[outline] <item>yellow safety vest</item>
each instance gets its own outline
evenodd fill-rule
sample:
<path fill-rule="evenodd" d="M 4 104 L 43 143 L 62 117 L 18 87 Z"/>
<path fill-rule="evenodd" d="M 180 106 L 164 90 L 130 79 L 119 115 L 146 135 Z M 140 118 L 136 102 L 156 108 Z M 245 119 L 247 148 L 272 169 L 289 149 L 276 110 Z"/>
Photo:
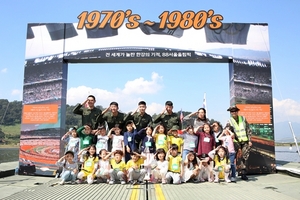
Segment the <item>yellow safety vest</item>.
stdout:
<path fill-rule="evenodd" d="M 246 132 L 246 127 L 245 118 L 242 116 L 238 116 L 238 123 L 239 121 L 238 125 L 236 121 L 232 116 L 229 121 L 231 126 L 233 126 L 235 132 L 239 142 L 244 142 L 248 141 L 248 138 Z M 236 139 L 235 142 L 237 142 Z"/>

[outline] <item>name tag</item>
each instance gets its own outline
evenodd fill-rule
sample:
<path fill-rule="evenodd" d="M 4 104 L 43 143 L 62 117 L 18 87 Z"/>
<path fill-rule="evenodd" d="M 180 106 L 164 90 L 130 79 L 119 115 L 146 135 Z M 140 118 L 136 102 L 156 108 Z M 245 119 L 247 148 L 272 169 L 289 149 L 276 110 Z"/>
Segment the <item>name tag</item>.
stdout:
<path fill-rule="evenodd" d="M 89 140 L 83 140 L 83 144 L 88 145 L 89 144 Z"/>
<path fill-rule="evenodd" d="M 151 147 L 151 142 L 145 142 L 145 146 L 147 147 Z"/>
<path fill-rule="evenodd" d="M 204 140 L 204 142 L 210 142 L 210 138 L 209 137 L 205 137 Z"/>
<path fill-rule="evenodd" d="M 223 171 L 223 167 L 221 166 L 219 166 L 218 169 L 219 172 Z"/>
<path fill-rule="evenodd" d="M 191 143 L 189 144 L 190 148 L 195 148 L 195 143 Z"/>
<path fill-rule="evenodd" d="M 128 142 L 131 142 L 132 141 L 132 137 L 128 137 Z"/>
<path fill-rule="evenodd" d="M 69 144 L 71 146 L 75 146 L 77 142 L 78 141 L 72 140 L 71 140 Z"/>
<path fill-rule="evenodd" d="M 87 167 L 91 167 L 92 166 L 92 162 L 90 161 L 86 161 L 85 166 Z"/>
<path fill-rule="evenodd" d="M 98 148 L 102 148 L 103 146 L 103 144 L 101 143 L 97 143 L 96 147 Z"/>
<path fill-rule="evenodd" d="M 165 144 L 164 143 L 164 141 L 162 140 L 158 140 L 158 144 L 161 145 Z"/>
<path fill-rule="evenodd" d="M 178 170 L 179 169 L 179 165 L 177 164 L 172 164 L 172 169 L 174 170 Z"/>

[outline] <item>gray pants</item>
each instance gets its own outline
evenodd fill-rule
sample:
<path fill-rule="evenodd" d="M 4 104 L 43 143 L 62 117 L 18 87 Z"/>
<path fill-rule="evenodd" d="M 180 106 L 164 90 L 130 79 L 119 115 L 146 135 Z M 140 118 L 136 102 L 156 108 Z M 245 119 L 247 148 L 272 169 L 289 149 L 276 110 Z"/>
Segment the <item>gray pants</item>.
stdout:
<path fill-rule="evenodd" d="M 129 177 L 128 181 L 136 180 L 141 181 L 143 181 L 144 177 L 145 177 L 146 171 L 145 169 L 135 170 L 131 168 L 129 168 L 128 171 L 128 179 Z"/>
<path fill-rule="evenodd" d="M 113 181 L 119 180 L 120 181 L 124 181 L 124 175 L 123 171 L 120 171 L 112 169 L 109 171 L 110 176 L 110 180 Z"/>

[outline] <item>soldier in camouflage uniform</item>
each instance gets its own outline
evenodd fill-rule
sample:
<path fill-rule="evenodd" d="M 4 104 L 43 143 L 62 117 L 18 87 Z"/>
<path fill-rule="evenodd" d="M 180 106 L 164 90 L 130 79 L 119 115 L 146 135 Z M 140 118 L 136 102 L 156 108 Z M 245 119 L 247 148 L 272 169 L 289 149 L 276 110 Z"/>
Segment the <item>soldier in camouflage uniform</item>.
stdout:
<path fill-rule="evenodd" d="M 234 145 L 236 150 L 236 154 L 238 154 L 238 151 L 241 151 L 242 155 L 242 160 L 240 165 L 241 167 L 241 176 L 242 180 L 248 180 L 248 177 L 246 176 L 246 172 L 248 165 L 248 160 L 250 152 L 252 145 L 251 138 L 252 132 L 247 121 L 245 117 L 243 116 L 238 115 L 239 108 L 235 106 L 232 106 L 227 109 L 227 111 L 230 111 L 231 117 L 226 125 L 230 125 L 234 130 L 235 136 Z"/>
<path fill-rule="evenodd" d="M 96 119 L 98 115 L 100 115 L 102 111 L 94 106 L 96 101 L 95 97 L 93 95 L 89 95 L 86 100 L 82 103 L 78 103 L 73 110 L 73 114 L 77 114 L 82 116 L 82 126 L 87 124 L 91 125 L 93 130 L 94 130 L 98 127 Z M 84 107 L 87 103 L 88 107 Z"/>
<path fill-rule="evenodd" d="M 116 124 L 118 124 L 120 129 L 123 131 L 124 131 L 125 118 L 125 114 L 118 111 L 119 110 L 118 103 L 116 102 L 111 102 L 108 108 L 105 109 L 96 119 L 98 124 L 103 124 L 106 122 L 108 126 L 109 130 L 115 127 Z M 111 112 L 108 112 L 109 111 Z"/>
<path fill-rule="evenodd" d="M 165 104 L 165 108 L 162 113 L 159 114 L 153 122 L 154 123 L 156 124 L 161 123 L 165 128 L 167 133 L 173 126 L 177 127 L 180 131 L 182 128 L 182 124 L 179 115 L 173 112 L 173 104 L 171 101 L 167 101 Z"/>

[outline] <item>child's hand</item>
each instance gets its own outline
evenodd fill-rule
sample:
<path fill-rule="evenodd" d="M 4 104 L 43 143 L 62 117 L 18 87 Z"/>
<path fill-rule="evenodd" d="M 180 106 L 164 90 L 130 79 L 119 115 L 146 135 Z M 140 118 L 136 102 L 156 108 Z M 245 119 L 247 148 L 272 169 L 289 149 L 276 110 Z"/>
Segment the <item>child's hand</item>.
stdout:
<path fill-rule="evenodd" d="M 126 150 L 129 154 L 130 153 L 130 149 L 127 145 Z"/>

